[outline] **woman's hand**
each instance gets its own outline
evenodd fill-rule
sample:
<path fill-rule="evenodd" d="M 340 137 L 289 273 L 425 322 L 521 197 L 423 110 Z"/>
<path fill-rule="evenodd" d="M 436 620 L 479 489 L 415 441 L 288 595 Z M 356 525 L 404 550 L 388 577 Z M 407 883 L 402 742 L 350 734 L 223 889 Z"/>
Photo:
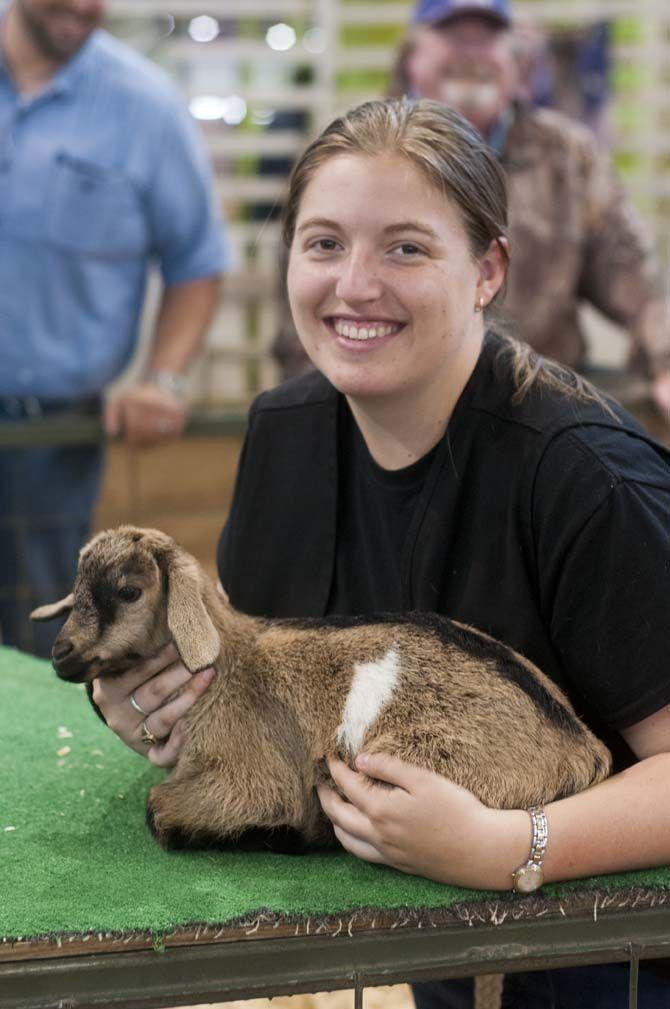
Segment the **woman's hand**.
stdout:
<path fill-rule="evenodd" d="M 171 643 L 155 656 L 140 663 L 120 676 L 94 679 L 92 683 L 92 696 L 110 728 L 120 737 L 123 742 L 157 766 L 168 768 L 176 763 L 185 738 L 184 716 L 209 685 L 214 675 L 214 670 L 209 668 L 192 675 L 182 663 L 175 645 Z M 156 737 L 157 743 L 152 746 L 142 741 L 143 726 Z M 131 697 L 143 712 L 144 716 L 132 706 Z"/>
<path fill-rule="evenodd" d="M 472 793 L 435 773 L 413 766 L 386 754 L 360 754 L 354 772 L 340 760 L 329 760 L 331 776 L 349 802 L 344 801 L 330 786 L 319 786 L 318 792 L 322 807 L 333 823 L 337 837 L 348 851 L 366 861 L 387 864 L 407 873 L 419 875 L 441 882 L 480 889 L 511 889 L 511 873 L 528 857 L 531 836 L 529 816 L 522 810 L 501 811 L 485 807 Z M 376 779 L 394 787 L 384 787 L 369 779 Z"/>

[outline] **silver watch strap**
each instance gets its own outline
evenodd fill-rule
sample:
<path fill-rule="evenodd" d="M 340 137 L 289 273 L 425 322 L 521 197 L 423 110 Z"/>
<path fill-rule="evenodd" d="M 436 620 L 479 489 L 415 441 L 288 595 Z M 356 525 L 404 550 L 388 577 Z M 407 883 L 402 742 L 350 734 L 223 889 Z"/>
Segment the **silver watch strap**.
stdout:
<path fill-rule="evenodd" d="M 542 807 L 535 806 L 528 809 L 532 825 L 532 835 L 531 848 L 528 862 L 542 867 L 547 845 L 548 833 L 548 825 L 546 816 Z"/>
<path fill-rule="evenodd" d="M 158 369 L 152 369 L 146 373 L 144 381 L 157 386 L 167 391 L 180 398 L 184 398 L 186 391 L 187 381 L 184 376 L 168 370 Z"/>

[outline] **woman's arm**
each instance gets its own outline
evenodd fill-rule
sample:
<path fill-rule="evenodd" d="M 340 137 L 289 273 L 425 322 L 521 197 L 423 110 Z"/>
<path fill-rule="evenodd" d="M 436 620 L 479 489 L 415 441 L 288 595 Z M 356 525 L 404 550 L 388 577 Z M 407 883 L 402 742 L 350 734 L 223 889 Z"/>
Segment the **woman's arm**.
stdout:
<path fill-rule="evenodd" d="M 353 772 L 340 761 L 331 761 L 331 774 L 349 802 L 345 802 L 331 789 L 323 786 L 318 790 L 322 806 L 335 825 L 335 831 L 343 846 L 359 857 L 447 883 L 480 889 L 511 890 L 513 871 L 528 859 L 531 839 L 530 817 L 522 810 L 503 811 L 488 809 L 468 791 L 433 773 L 411 766 L 384 754 L 360 757 L 356 765 L 364 774 Z M 586 791 L 547 805 L 548 844 L 544 865 L 545 883 L 670 863 L 670 708 L 665 708 L 622 733 L 641 762 Z M 383 789 L 370 782 L 371 777 L 397 786 L 393 789 Z"/>
<path fill-rule="evenodd" d="M 550 840 L 545 861 L 545 880 L 549 881 L 670 864 L 670 707 L 665 706 L 656 713 L 625 730 L 621 734 L 640 761 L 590 790 L 546 806 Z"/>

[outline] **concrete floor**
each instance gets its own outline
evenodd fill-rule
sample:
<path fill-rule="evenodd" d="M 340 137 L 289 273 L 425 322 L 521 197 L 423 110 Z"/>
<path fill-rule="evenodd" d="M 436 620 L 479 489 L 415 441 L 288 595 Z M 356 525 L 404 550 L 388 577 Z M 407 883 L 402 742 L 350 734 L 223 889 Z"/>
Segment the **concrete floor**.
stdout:
<path fill-rule="evenodd" d="M 200 1005 L 189 1009 L 251 1009 L 354 1009 L 354 994 L 353 989 L 335 992 L 292 996 L 281 996 L 271 999 L 259 999 L 244 1001 L 236 1001 L 210 1006 Z M 415 1009 L 411 989 L 406 984 L 389 987 L 365 988 L 363 1001 L 364 1009 Z M 476 978 L 476 1009 L 499 1009 L 502 978 L 499 974 Z"/>
<path fill-rule="evenodd" d="M 281 996 L 271 999 L 259 999 L 244 1001 L 235 1001 L 212 1006 L 199 1005 L 190 1009 L 255 1009 L 354 1009 L 354 994 L 353 989 L 335 992 L 290 996 Z M 369 988 L 364 991 L 364 1009 L 413 1009 L 414 1005 L 410 989 L 405 985 L 389 987 Z"/>

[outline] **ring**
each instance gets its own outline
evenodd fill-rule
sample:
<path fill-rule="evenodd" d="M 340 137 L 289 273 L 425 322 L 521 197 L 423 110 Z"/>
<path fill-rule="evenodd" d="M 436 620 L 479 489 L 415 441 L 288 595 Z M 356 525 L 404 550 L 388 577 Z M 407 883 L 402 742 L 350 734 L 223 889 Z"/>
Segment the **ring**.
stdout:
<path fill-rule="evenodd" d="M 130 696 L 130 702 L 133 708 L 141 715 L 146 718 L 148 714 L 143 709 L 136 700 L 135 696 L 133 691 Z"/>
<path fill-rule="evenodd" d="M 157 744 L 158 740 L 156 736 L 149 730 L 147 726 L 146 721 L 143 721 L 141 728 L 141 741 L 147 746 L 151 747 Z"/>

